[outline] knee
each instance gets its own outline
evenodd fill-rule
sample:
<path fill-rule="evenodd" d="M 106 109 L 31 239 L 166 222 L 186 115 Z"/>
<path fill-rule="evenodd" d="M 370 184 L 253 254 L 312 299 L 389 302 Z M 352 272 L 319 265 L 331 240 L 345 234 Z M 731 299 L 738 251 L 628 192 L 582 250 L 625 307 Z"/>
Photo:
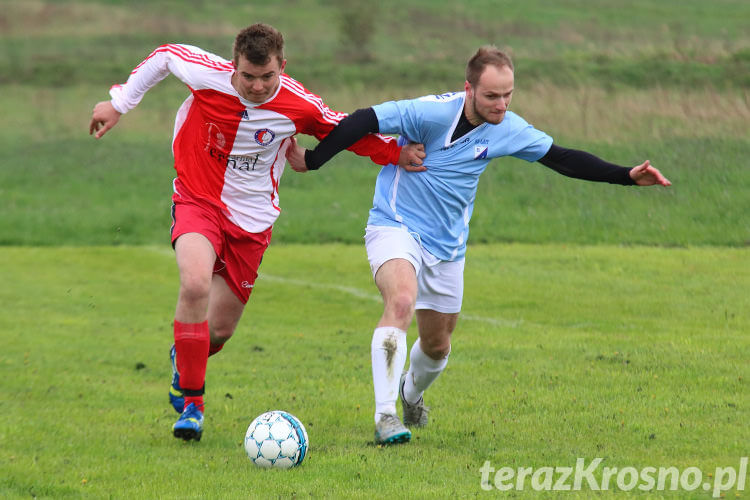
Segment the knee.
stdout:
<path fill-rule="evenodd" d="M 211 343 L 215 345 L 223 344 L 227 342 L 232 336 L 234 332 L 234 325 L 230 325 L 226 323 L 218 323 L 210 326 L 210 331 Z"/>
<path fill-rule="evenodd" d="M 414 312 L 415 300 L 409 293 L 403 292 L 399 292 L 386 302 L 386 309 L 388 314 L 401 321 L 407 322 L 411 320 Z"/>
<path fill-rule="evenodd" d="M 440 360 L 445 358 L 449 355 L 451 348 L 450 335 L 446 336 L 442 336 L 434 338 L 428 338 L 428 339 L 420 337 L 420 348 L 426 355 L 434 360 Z"/>
<path fill-rule="evenodd" d="M 207 300 L 210 292 L 211 282 L 211 276 L 206 277 L 194 275 L 183 276 L 180 283 L 180 299 L 186 302 L 191 303 Z"/>

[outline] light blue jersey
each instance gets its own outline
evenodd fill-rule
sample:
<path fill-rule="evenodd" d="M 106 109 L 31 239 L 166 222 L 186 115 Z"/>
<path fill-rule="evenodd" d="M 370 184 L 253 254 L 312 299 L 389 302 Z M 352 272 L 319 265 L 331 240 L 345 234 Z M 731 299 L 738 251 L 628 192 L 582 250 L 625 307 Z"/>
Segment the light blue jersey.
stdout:
<path fill-rule="evenodd" d="M 391 164 L 383 167 L 377 178 L 373 206 L 369 215 L 368 225 L 402 226 L 417 234 L 424 248 L 441 260 L 454 261 L 464 257 L 479 177 L 491 159 L 504 156 L 511 156 L 533 162 L 544 156 L 552 145 L 552 137 L 534 128 L 518 115 L 507 111 L 502 122 L 496 125 L 484 123 L 451 143 L 451 138 L 463 112 L 465 92 L 458 92 L 409 100 L 387 102 L 372 107 L 377 115 L 380 133 L 401 134 L 401 139 L 424 144 L 426 154 L 425 163 L 428 171 L 411 173 Z"/>

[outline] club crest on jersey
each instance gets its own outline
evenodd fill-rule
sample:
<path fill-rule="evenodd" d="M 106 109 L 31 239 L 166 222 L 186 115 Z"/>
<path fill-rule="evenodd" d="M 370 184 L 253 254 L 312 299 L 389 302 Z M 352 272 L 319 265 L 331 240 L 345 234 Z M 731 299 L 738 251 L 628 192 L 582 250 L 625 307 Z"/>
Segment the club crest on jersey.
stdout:
<path fill-rule="evenodd" d="M 484 159 L 487 157 L 488 151 L 488 146 L 479 145 L 475 145 L 474 148 L 474 159 Z"/>
<path fill-rule="evenodd" d="M 263 128 L 255 132 L 254 138 L 256 142 L 260 145 L 264 146 L 268 146 L 274 140 L 275 136 L 274 132 L 267 128 Z"/>

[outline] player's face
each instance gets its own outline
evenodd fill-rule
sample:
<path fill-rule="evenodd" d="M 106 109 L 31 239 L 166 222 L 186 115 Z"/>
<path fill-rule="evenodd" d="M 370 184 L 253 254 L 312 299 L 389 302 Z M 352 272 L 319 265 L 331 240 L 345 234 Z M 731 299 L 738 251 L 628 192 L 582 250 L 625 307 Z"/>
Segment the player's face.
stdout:
<path fill-rule="evenodd" d="M 509 106 L 514 88 L 514 73 L 508 66 L 499 67 L 492 65 L 487 65 L 475 87 L 467 82 L 465 84 L 467 110 L 466 108 L 467 118 L 475 125 L 482 122 L 498 124 L 502 121 Z"/>
<path fill-rule="evenodd" d="M 272 56 L 268 64 L 262 65 L 256 65 L 250 62 L 244 57 L 240 55 L 235 65 L 235 72 L 232 77 L 232 84 L 239 94 L 245 99 L 254 103 L 260 103 L 264 102 L 272 96 L 278 87 L 280 80 L 280 76 L 286 64 L 286 60 L 279 62 L 278 57 Z"/>

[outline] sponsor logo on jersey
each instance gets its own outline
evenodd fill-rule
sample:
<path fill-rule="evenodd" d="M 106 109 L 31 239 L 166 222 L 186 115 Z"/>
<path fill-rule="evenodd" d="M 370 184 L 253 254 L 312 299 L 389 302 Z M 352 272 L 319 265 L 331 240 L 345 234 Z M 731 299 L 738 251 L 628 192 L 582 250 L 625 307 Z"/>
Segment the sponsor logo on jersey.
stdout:
<path fill-rule="evenodd" d="M 474 159 L 484 159 L 487 157 L 488 151 L 488 146 L 479 145 L 475 145 L 474 148 Z"/>
<path fill-rule="evenodd" d="M 227 163 L 227 167 L 235 170 L 244 171 L 254 171 L 259 158 L 259 153 L 257 153 L 253 156 L 239 155 L 232 155 L 228 156 Z"/>
<path fill-rule="evenodd" d="M 252 284 L 247 281 L 242 281 L 241 285 L 243 288 L 247 288 L 250 289 L 254 287 L 254 284 Z"/>
<path fill-rule="evenodd" d="M 267 146 L 272 143 L 275 137 L 275 133 L 271 130 L 267 128 L 263 128 L 255 132 L 254 138 L 257 143 L 262 146 Z"/>
<path fill-rule="evenodd" d="M 242 112 L 238 113 L 240 117 L 241 120 L 249 120 L 249 116 L 247 110 L 243 110 Z"/>
<path fill-rule="evenodd" d="M 206 143 L 205 146 L 205 150 L 208 151 L 213 147 L 217 148 L 222 149 L 226 146 L 226 139 L 220 129 L 218 125 L 209 122 L 205 124 L 205 130 L 206 134 L 205 139 Z"/>

